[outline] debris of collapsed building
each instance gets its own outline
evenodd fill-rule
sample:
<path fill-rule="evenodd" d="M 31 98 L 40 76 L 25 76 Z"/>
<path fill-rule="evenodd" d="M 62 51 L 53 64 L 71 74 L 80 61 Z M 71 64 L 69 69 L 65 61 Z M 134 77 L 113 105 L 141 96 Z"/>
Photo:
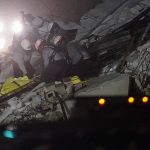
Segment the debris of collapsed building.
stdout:
<path fill-rule="evenodd" d="M 144 92 L 148 95 L 150 95 L 149 88 L 148 89 L 150 82 L 150 73 L 149 69 L 150 63 L 149 61 L 150 57 L 150 42 L 148 41 L 147 43 L 138 47 L 136 51 L 134 51 L 127 57 L 126 62 L 127 60 L 126 66 L 124 72 L 129 74 L 133 76 L 140 81 L 142 87 Z"/>
<path fill-rule="evenodd" d="M 0 124 L 8 124 L 13 123 L 11 124 L 26 122 L 38 120 L 47 121 L 53 121 L 62 120 L 60 119 L 66 120 L 70 118 L 71 116 L 71 111 L 75 104 L 73 100 L 71 102 L 70 100 L 75 92 L 84 87 L 88 85 L 85 81 L 81 81 L 78 77 L 74 77 L 70 80 L 71 79 L 65 79 L 65 81 L 46 84 L 45 82 L 39 83 L 37 79 L 25 81 L 25 80 L 19 83 L 16 79 L 14 79 L 19 87 L 13 88 L 12 89 L 13 82 L 10 81 L 9 87 L 4 87 L 6 86 L 1 87 L 2 91 L 3 91 L 2 95 L 0 95 L 1 100 L 0 107 Z"/>
<path fill-rule="evenodd" d="M 89 44 L 89 52 L 95 55 L 97 55 L 97 51 L 98 53 L 98 57 L 99 57 L 98 61 L 100 61 L 102 66 L 104 66 L 103 70 L 105 70 L 102 72 L 108 72 L 114 70 L 115 70 L 122 59 L 122 56 L 126 50 L 128 46 L 131 39 L 133 40 L 133 38 L 130 33 L 131 32 L 131 26 L 134 26 L 135 23 L 139 24 L 139 26 L 143 24 L 142 23 L 143 19 L 140 24 L 140 18 L 142 18 L 145 14 L 145 18 L 148 13 L 148 9 L 147 9 L 141 14 L 130 22 L 128 24 L 128 28 L 130 28 L 130 30 L 126 31 L 120 31 L 121 27 L 120 28 L 105 36 L 101 39 Z M 27 32 L 22 36 L 28 36 L 26 35 L 32 32 L 33 34 L 29 37 L 33 40 L 30 41 L 36 42 L 34 40 L 38 38 L 43 38 L 49 40 L 49 32 L 52 31 L 57 32 L 61 32 L 66 34 L 69 33 L 69 37 L 67 34 L 68 39 L 71 40 L 75 39 L 76 34 L 78 30 L 71 30 L 67 32 L 61 28 L 58 27 L 56 23 L 52 22 L 40 17 L 35 17 L 29 14 L 25 14 L 23 13 L 25 25 L 25 28 Z M 129 20 L 134 16 L 140 12 L 139 10 L 145 8 L 149 4 L 144 1 L 140 2 L 145 4 L 141 5 L 139 4 L 134 8 L 137 10 L 138 9 L 137 13 L 136 13 L 127 19 L 125 20 Z M 119 12 L 123 6 L 122 5 L 115 11 Z M 111 28 L 106 26 L 108 25 L 105 25 L 106 28 L 109 29 Z M 37 62 L 35 63 L 34 66 L 37 67 Z M 142 7 L 135 8 L 139 5 Z M 125 8 L 129 5 L 125 4 Z M 137 33 L 136 37 L 140 35 Z M 114 58 L 114 60 L 110 59 L 108 58 Z M 143 28 L 145 28 L 145 25 L 143 25 Z M 40 68 L 36 69 L 40 71 Z M 133 28 L 132 30 L 137 30 Z M 104 21 L 105 23 L 108 21 Z M 110 24 L 109 22 L 106 24 Z M 101 23 L 99 27 L 101 27 Z M 107 66 L 107 64 L 111 64 Z M 114 15 L 115 17 L 115 14 L 111 14 Z M 98 28 L 95 29 L 99 30 Z M 140 30 L 143 31 L 143 29 Z M 114 29 L 117 27 L 113 28 Z M 118 60 L 119 57 L 119 62 Z"/>
<path fill-rule="evenodd" d="M 21 122 L 37 120 L 47 121 L 49 120 L 54 121 L 62 119 L 66 119 L 70 116 L 69 111 L 74 103 L 69 103 L 69 108 L 66 100 L 68 99 L 72 91 L 73 85 L 69 82 L 64 83 L 49 84 L 41 83 L 34 88 L 30 91 L 25 91 L 19 96 L 15 96 L 6 101 L 2 103 L 1 101 L 0 110 L 0 124 L 4 124 L 13 123 L 13 124 Z"/>
<path fill-rule="evenodd" d="M 150 14 L 150 9 L 149 7 L 145 9 L 134 18 L 130 21 L 124 25 L 112 31 L 110 32 L 112 33 L 107 34 L 102 38 L 90 43 L 88 46 L 89 46 L 89 51 L 93 57 L 97 62 L 100 70 L 100 76 L 104 74 L 110 74 L 114 72 L 129 73 L 129 69 L 126 68 L 130 67 L 130 72 L 132 72 L 130 75 L 135 78 L 138 85 L 141 91 L 149 95 L 147 91 L 149 89 L 148 88 L 144 90 L 149 84 L 149 72 L 148 74 L 149 66 L 149 50 L 148 46 L 149 48 L 150 28 L 149 22 Z M 129 62 L 129 56 L 130 57 L 130 61 L 132 62 Z"/>
<path fill-rule="evenodd" d="M 107 25 L 105 28 L 108 28 L 109 32 L 101 32 L 102 29 L 100 25 L 95 31 L 99 34 L 94 34 L 96 35 L 101 34 L 100 38 L 95 38 L 94 42 L 91 40 L 93 37 L 93 33 L 91 36 L 92 37 L 90 40 L 85 38 L 88 45 L 88 50 L 91 55 L 96 67 L 100 76 L 106 74 L 110 74 L 114 72 L 119 72 L 127 74 L 135 78 L 140 89 L 148 95 L 150 95 L 150 88 L 149 78 L 150 74 L 149 70 L 150 46 L 149 40 L 150 36 L 150 27 L 149 23 L 150 13 L 150 8 L 144 9 L 139 15 L 139 10 L 137 16 L 131 20 L 127 17 L 128 23 L 120 27 L 116 26 L 110 29 Z M 55 85 L 42 85 L 42 87 L 22 92 L 20 96 L 15 96 L 0 105 L 0 124 L 7 123 L 12 123 L 25 121 L 38 120 L 55 120 L 67 118 L 69 113 L 64 110 L 67 105 L 61 105 L 60 99 L 61 100 L 69 98 L 70 91 L 66 94 L 66 87 L 63 93 L 57 91 Z M 54 31 L 50 33 L 56 34 L 58 32 L 65 34 L 67 34 L 68 40 L 74 40 L 76 35 L 77 30 L 72 30 L 66 31 L 57 26 L 57 24 L 53 22 L 50 22 L 40 17 L 33 17 L 32 15 L 24 14 L 25 27 L 27 32 L 24 35 L 24 39 L 30 32 L 34 33 L 30 37 L 33 43 L 37 38 L 46 39 L 46 41 L 50 41 L 49 31 Z M 72 86 L 69 85 L 68 89 L 72 89 Z M 2 64 L 4 65 L 3 69 L 8 64 Z M 9 66 L 8 70 L 13 67 Z M 10 78 L 12 71 L 10 75 L 8 72 Z M 2 81 L 6 81 L 3 78 Z"/>
<path fill-rule="evenodd" d="M 90 19 L 90 13 L 88 16 L 86 20 L 83 20 L 83 24 L 85 22 L 91 21 L 93 24 L 93 27 L 86 31 L 85 32 L 86 34 L 80 39 L 83 43 L 85 42 L 90 43 L 96 41 L 97 39 L 101 39 L 106 36 L 106 35 L 111 33 L 116 29 L 117 29 L 123 25 L 129 22 L 133 19 L 140 14 L 141 14 L 142 11 L 146 9 L 150 6 L 150 2 L 148 0 L 144 0 L 137 2 L 133 2 L 124 0 L 117 8 L 116 8 L 102 18 L 101 19 L 101 15 L 98 16 L 97 18 L 98 18 L 97 22 L 94 20 L 91 19 L 93 18 L 92 14 Z M 97 7 L 98 10 L 94 10 L 98 12 L 99 12 L 99 10 Z M 103 8 L 100 9 L 103 11 Z M 82 24 L 82 19 L 81 18 L 81 22 Z M 80 34 L 76 36 L 80 36 Z M 89 28 L 88 25 L 87 28 Z M 77 40 L 79 40 L 78 37 Z M 95 17 L 96 19 L 96 16 Z"/>

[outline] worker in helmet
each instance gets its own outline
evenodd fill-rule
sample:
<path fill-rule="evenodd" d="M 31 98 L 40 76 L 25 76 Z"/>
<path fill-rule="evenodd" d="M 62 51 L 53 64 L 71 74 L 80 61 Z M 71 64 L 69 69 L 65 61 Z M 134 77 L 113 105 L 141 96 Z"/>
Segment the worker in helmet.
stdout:
<path fill-rule="evenodd" d="M 32 78 L 34 73 L 34 69 L 30 62 L 33 49 L 32 45 L 28 39 L 24 39 L 20 42 L 22 43 L 17 43 L 17 47 L 16 45 L 13 49 L 14 49 L 13 55 L 13 59 L 18 65 L 23 74 L 24 75 L 26 75 L 30 78 Z"/>
<path fill-rule="evenodd" d="M 43 46 L 38 46 L 40 42 L 41 41 L 37 41 L 35 45 L 36 49 L 41 49 L 43 50 L 39 50 L 42 54 L 44 65 L 44 70 L 41 77 L 41 80 L 45 82 L 50 82 L 59 81 L 63 79 L 63 78 L 67 76 L 68 68 L 68 61 L 65 47 L 63 45 L 63 36 L 59 35 L 55 35 L 52 42 L 53 44 L 53 46 L 47 46 L 41 47 Z"/>

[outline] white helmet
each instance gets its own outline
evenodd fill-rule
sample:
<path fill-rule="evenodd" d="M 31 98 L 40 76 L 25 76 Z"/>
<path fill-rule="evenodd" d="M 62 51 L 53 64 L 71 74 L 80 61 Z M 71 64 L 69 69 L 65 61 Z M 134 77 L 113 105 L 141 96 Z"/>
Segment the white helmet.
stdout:
<path fill-rule="evenodd" d="M 31 50 L 32 49 L 30 41 L 26 39 L 24 39 L 23 41 L 22 39 L 21 46 L 24 50 Z"/>

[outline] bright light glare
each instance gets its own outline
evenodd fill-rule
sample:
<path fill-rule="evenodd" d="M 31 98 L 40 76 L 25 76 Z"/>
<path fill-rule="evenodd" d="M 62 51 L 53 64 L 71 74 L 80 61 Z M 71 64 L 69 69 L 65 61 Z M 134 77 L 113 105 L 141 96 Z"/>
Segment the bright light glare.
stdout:
<path fill-rule="evenodd" d="M 104 105 L 105 103 L 105 99 L 101 98 L 100 100 L 99 98 L 99 103 L 100 105 Z"/>
<path fill-rule="evenodd" d="M 147 98 L 149 97 L 143 97 L 142 99 L 143 103 L 147 103 L 149 99 Z"/>
<path fill-rule="evenodd" d="M 4 28 L 4 26 L 2 22 L 0 22 L 0 32 L 2 32 Z"/>
<path fill-rule="evenodd" d="M 12 31 L 17 34 L 17 33 L 21 33 L 23 29 L 23 26 L 21 22 L 16 20 L 16 21 L 13 22 Z"/>
<path fill-rule="evenodd" d="M 129 103 L 134 103 L 135 99 L 133 97 L 129 97 L 128 100 Z"/>
<path fill-rule="evenodd" d="M 3 49 L 5 46 L 5 39 L 1 38 L 0 39 L 0 49 Z"/>

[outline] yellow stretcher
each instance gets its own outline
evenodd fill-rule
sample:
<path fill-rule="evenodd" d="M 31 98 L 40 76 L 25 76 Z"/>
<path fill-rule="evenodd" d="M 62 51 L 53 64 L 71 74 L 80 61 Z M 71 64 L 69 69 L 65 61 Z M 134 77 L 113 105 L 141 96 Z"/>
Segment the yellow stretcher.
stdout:
<path fill-rule="evenodd" d="M 16 90 L 21 88 L 26 85 L 30 83 L 32 81 L 26 76 L 23 77 L 15 78 L 12 77 L 7 79 L 0 87 L 0 96 L 6 95 L 13 92 L 13 91 L 17 91 Z"/>
<path fill-rule="evenodd" d="M 76 91 L 86 86 L 87 86 L 87 81 L 83 81 L 78 77 L 80 76 L 74 76 L 72 77 L 71 78 L 71 83 L 73 84 L 74 88 L 75 92 Z"/>
<path fill-rule="evenodd" d="M 12 78 L 14 77 L 9 78 L 1 85 L 0 86 L 0 100 L 4 98 L 5 97 L 9 96 L 13 94 L 15 94 L 29 87 L 34 86 L 37 82 L 38 84 L 38 75 L 36 80 L 36 78 L 32 79 L 30 79 L 26 76 L 23 77 L 16 78 Z M 87 86 L 87 82 L 85 81 L 81 81 L 79 77 L 78 76 L 74 76 L 70 78 L 71 83 L 74 85 L 75 89 L 79 89 L 85 86 L 86 84 Z"/>

